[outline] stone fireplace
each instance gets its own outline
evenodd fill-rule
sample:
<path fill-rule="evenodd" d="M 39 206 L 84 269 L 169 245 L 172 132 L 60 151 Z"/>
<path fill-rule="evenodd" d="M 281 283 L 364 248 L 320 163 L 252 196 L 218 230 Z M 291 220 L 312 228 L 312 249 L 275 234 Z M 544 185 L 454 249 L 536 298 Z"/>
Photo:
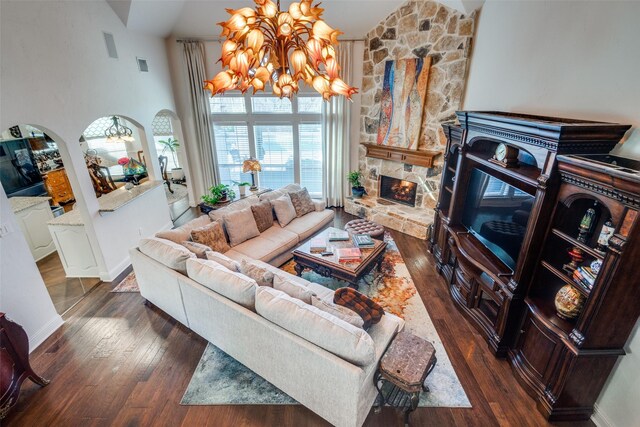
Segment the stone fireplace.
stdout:
<path fill-rule="evenodd" d="M 417 183 L 388 176 L 380 175 L 378 182 L 378 193 L 380 198 L 393 202 L 402 204 L 413 207 L 415 206 L 417 191 Z"/>

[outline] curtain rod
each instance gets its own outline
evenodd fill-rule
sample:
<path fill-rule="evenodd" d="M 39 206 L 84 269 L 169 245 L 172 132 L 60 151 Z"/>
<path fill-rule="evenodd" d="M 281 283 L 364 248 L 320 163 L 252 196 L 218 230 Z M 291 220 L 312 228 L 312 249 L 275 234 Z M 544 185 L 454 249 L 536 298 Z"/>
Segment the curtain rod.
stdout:
<path fill-rule="evenodd" d="M 226 39 L 216 38 L 209 38 L 203 37 L 205 38 L 184 38 L 176 39 L 176 42 L 181 43 L 196 41 L 207 41 L 222 42 Z M 365 41 L 364 37 L 359 39 L 343 39 L 337 41 L 339 42 L 346 42 Z"/>

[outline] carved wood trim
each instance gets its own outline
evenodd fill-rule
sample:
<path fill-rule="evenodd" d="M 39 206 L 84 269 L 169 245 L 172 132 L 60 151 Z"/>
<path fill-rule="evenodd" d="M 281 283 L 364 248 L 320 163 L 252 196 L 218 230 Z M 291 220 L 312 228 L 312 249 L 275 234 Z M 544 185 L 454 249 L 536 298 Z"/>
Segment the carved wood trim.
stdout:
<path fill-rule="evenodd" d="M 440 150 L 413 150 L 395 147 L 386 146 L 374 144 L 362 144 L 366 150 L 365 157 L 376 158 L 403 163 L 412 165 L 425 167 L 429 168 L 433 167 L 435 157 L 436 157 L 444 152 Z"/>

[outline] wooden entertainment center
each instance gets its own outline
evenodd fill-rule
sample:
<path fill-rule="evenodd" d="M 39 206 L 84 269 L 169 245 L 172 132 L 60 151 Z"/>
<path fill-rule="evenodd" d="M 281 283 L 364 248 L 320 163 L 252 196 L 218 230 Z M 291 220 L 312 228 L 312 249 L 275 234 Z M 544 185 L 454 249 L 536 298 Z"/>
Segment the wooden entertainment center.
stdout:
<path fill-rule="evenodd" d="M 434 225 L 429 244 L 439 272 L 449 284 L 451 296 L 461 310 L 484 335 L 496 356 L 508 356 L 517 377 L 538 403 L 538 409 L 551 420 L 589 419 L 596 401 L 640 314 L 640 281 L 634 261 L 640 259 L 640 162 L 607 155 L 631 126 L 626 125 L 504 113 L 463 111 L 457 113 L 459 124 L 443 124 L 448 140 Z"/>

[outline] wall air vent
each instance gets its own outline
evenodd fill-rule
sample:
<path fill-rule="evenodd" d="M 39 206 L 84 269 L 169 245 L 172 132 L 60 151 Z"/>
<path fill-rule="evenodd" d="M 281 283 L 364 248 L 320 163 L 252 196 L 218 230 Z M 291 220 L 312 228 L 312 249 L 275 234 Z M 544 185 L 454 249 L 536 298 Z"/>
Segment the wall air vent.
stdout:
<path fill-rule="evenodd" d="M 118 55 L 117 51 L 113 34 L 105 32 L 103 32 L 103 34 L 107 51 L 109 57 L 111 58 L 118 59 Z"/>
<path fill-rule="evenodd" d="M 138 67 L 140 72 L 148 72 L 149 70 L 147 61 L 148 60 L 137 57 L 136 60 L 137 58 Z"/>

